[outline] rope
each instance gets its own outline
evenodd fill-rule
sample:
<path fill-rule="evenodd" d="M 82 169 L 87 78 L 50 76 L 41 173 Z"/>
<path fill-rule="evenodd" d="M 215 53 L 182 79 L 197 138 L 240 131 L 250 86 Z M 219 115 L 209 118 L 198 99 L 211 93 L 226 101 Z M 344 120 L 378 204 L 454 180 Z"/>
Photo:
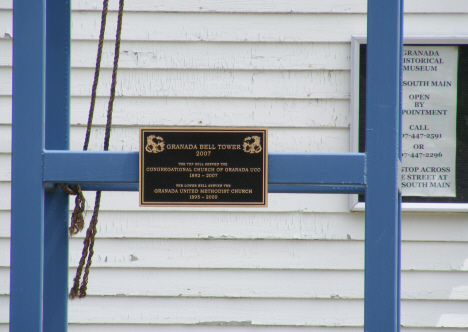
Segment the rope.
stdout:
<path fill-rule="evenodd" d="M 95 236 L 97 232 L 97 227 L 101 196 L 101 191 L 96 191 L 95 203 L 92 217 L 83 242 L 83 246 L 82 255 L 77 270 L 72 287 L 69 294 L 69 299 L 84 298 L 86 294 L 89 272 L 91 266 L 94 249 Z M 106 127 L 104 141 L 104 151 L 108 151 L 112 120 L 113 104 L 115 97 L 115 91 L 117 79 L 118 64 L 120 49 L 123 10 L 124 4 L 124 0 L 120 0 L 116 35 L 115 49 L 110 96 L 108 104 Z M 83 150 L 87 151 L 89 142 L 90 135 L 95 105 L 96 93 L 99 77 L 100 66 L 108 6 L 108 0 L 104 0 L 101 21 L 101 26 L 95 72 L 92 90 L 91 101 L 86 135 Z M 77 185 L 77 198 L 75 202 L 75 210 L 72 216 L 72 224 L 69 230 L 71 236 L 82 230 L 84 222 L 81 213 L 81 220 L 79 212 L 82 206 L 84 211 L 84 198 L 81 192 L 81 188 Z M 85 261 L 86 265 L 84 269 L 83 279 L 80 287 L 80 281 Z M 64 191 L 67 192 L 66 189 L 72 191 L 63 184 L 62 189 L 65 187 Z M 74 220 L 75 211 L 77 212 Z"/>
<path fill-rule="evenodd" d="M 81 189 L 77 184 L 75 191 L 72 190 L 65 185 L 66 184 L 61 183 L 60 185 L 63 191 L 69 195 L 76 195 L 75 203 L 75 207 L 71 219 L 71 226 L 69 227 L 69 231 L 70 237 L 80 232 L 84 227 L 84 221 L 83 214 L 85 207 L 85 200 Z"/>

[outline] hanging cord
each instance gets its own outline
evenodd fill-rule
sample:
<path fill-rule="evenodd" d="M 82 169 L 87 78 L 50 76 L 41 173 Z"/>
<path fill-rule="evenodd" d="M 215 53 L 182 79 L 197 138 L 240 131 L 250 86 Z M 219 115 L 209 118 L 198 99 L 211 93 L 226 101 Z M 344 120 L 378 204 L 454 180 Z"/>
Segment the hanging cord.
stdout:
<path fill-rule="evenodd" d="M 84 246 L 79 264 L 77 270 L 73 285 L 70 291 L 69 298 L 73 299 L 77 297 L 84 298 L 86 295 L 89 271 L 92 263 L 92 257 L 94 253 L 94 249 L 95 236 L 97 232 L 96 226 L 98 222 L 98 218 L 101 195 L 101 191 L 97 191 L 96 194 L 93 214 L 83 242 Z M 108 104 L 107 119 L 104 142 L 104 150 L 108 152 L 112 119 L 113 105 L 115 94 L 120 48 L 123 9 L 124 5 L 124 0 L 120 0 L 116 36 L 115 49 L 110 96 Z M 104 0 L 101 22 L 101 30 L 99 39 L 99 43 L 91 101 L 88 123 L 85 141 L 83 150 L 87 150 L 89 142 L 90 132 L 94 110 L 100 66 L 108 5 L 108 0 Z M 79 285 L 85 261 L 86 263 L 83 279 L 80 287 Z M 70 235 L 73 224 L 73 214 L 72 216 L 72 225 L 70 228 Z M 77 188 L 80 192 L 81 190 L 78 185 Z"/>
<path fill-rule="evenodd" d="M 93 120 L 96 97 L 96 93 L 99 79 L 101 61 L 104 38 L 108 8 L 108 0 L 104 0 L 101 18 L 101 23 L 98 48 L 96 60 L 94 77 L 92 89 L 90 108 L 88 118 L 87 127 L 83 149 L 83 151 L 87 151 L 89 143 L 92 124 Z M 76 185 L 75 191 L 69 188 L 64 184 L 61 184 L 61 188 L 69 195 L 76 195 L 75 204 L 75 208 L 71 220 L 71 225 L 69 228 L 69 232 L 70 236 L 76 235 L 78 233 L 84 228 L 84 220 L 83 215 L 85 199 L 83 194 L 79 185 Z"/>

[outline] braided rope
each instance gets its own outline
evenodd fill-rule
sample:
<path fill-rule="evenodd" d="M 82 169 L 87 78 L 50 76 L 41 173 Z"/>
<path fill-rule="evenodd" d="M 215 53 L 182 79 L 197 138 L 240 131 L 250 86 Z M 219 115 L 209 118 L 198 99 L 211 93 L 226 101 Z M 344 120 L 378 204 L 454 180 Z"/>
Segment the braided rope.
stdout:
<path fill-rule="evenodd" d="M 82 255 L 77 270 L 72 287 L 69 294 L 69 299 L 84 298 L 86 294 L 89 272 L 92 262 L 94 251 L 95 236 L 97 232 L 97 227 L 101 196 L 101 191 L 96 191 L 95 203 L 92 217 L 83 242 L 83 246 Z M 108 151 L 112 120 L 113 104 L 115 97 L 115 91 L 117 79 L 118 64 L 120 49 L 123 10 L 124 4 L 124 0 L 120 0 L 117 27 L 114 58 L 111 87 L 107 113 L 107 119 L 104 142 L 104 151 Z M 84 146 L 83 150 L 87 150 L 88 146 L 94 110 L 97 86 L 99 78 L 100 65 L 104 38 L 106 19 L 108 8 L 108 0 L 104 0 L 101 21 L 101 28 L 99 40 L 98 52 L 95 71 L 87 129 Z M 83 280 L 80 287 L 80 280 L 84 268 Z M 76 202 L 75 211 L 80 203 Z M 84 200 L 82 204 L 84 208 Z M 85 261 L 87 265 L 84 267 Z"/>
<path fill-rule="evenodd" d="M 108 0 L 104 0 L 103 4 L 103 8 L 101 18 L 101 26 L 100 31 L 98 48 L 96 60 L 95 71 L 92 89 L 90 108 L 88 118 L 87 129 L 83 149 L 84 151 L 88 150 L 88 146 L 90 138 L 92 124 L 94 113 L 95 103 L 96 99 L 97 89 L 99 78 L 102 52 L 104 41 L 104 37 L 106 24 L 106 20 L 108 11 Z"/>

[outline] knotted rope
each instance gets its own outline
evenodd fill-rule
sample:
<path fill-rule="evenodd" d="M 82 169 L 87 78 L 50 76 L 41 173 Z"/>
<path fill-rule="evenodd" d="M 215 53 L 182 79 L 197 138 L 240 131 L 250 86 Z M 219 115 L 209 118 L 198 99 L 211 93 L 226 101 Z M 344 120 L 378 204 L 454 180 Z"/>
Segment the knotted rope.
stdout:
<path fill-rule="evenodd" d="M 86 295 L 89 271 L 92 261 L 95 238 L 97 231 L 98 216 L 100 207 L 101 191 L 96 191 L 95 203 L 92 217 L 83 242 L 84 246 L 72 287 L 69 294 L 69 299 L 84 298 Z M 107 118 L 104 141 L 104 151 L 108 151 L 109 145 L 113 107 L 115 95 L 120 48 L 123 10 L 124 4 L 124 0 L 120 0 L 116 35 L 114 61 L 113 65 L 112 80 L 108 105 Z M 104 0 L 101 21 L 101 25 L 95 71 L 94 79 L 92 89 L 90 109 L 88 119 L 86 135 L 83 149 L 85 152 L 88 148 L 93 118 L 95 105 L 97 87 L 99 79 L 100 68 L 106 21 L 108 9 L 108 0 Z M 61 187 L 67 193 L 73 195 L 77 195 L 75 202 L 75 208 L 71 220 L 71 225 L 69 229 L 70 236 L 74 235 L 83 229 L 84 221 L 82 214 L 84 210 L 84 197 L 78 184 L 74 191 L 62 184 Z M 83 280 L 80 287 L 80 279 L 84 268 Z M 84 267 L 85 261 L 87 265 Z"/>

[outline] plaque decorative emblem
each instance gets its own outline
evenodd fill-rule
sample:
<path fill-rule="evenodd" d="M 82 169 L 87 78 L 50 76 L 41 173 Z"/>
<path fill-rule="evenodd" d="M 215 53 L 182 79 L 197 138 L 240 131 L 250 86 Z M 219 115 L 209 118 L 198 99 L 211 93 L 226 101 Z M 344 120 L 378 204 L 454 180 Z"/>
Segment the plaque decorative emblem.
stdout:
<path fill-rule="evenodd" d="M 244 139 L 243 146 L 243 150 L 244 152 L 253 154 L 254 153 L 258 153 L 262 151 L 260 136 L 251 136 L 251 137 L 247 137 Z"/>
<path fill-rule="evenodd" d="M 163 138 L 159 136 L 151 135 L 147 137 L 147 143 L 145 149 L 147 152 L 152 153 L 158 153 L 164 151 L 165 144 Z M 157 142 L 153 141 L 156 140 Z"/>

